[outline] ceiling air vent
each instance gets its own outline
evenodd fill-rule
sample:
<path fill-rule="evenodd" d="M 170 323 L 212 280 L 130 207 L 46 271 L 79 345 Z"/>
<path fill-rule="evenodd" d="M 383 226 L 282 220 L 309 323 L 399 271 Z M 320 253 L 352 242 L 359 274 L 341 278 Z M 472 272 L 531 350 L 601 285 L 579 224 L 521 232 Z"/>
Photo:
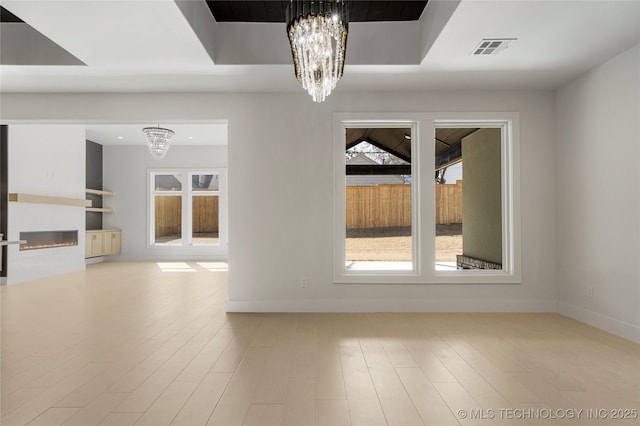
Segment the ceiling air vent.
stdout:
<path fill-rule="evenodd" d="M 510 44 L 512 42 L 516 40 L 516 38 L 506 38 L 504 39 L 482 39 L 482 40 L 473 51 L 471 55 L 494 55 L 506 49 Z"/>

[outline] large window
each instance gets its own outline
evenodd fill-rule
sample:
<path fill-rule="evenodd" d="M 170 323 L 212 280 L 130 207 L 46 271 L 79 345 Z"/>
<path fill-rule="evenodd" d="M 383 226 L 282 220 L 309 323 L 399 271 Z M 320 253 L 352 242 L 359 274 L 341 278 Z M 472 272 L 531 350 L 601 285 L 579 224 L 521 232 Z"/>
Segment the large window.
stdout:
<path fill-rule="evenodd" d="M 340 283 L 516 283 L 520 281 L 519 159 L 518 124 L 517 113 L 450 114 L 335 114 L 334 159 L 336 164 L 335 241 L 334 281 Z"/>
<path fill-rule="evenodd" d="M 444 271 L 459 270 L 502 270 L 503 259 L 502 246 L 502 231 L 503 227 L 502 208 L 501 162 L 502 134 L 500 127 L 453 127 L 444 124 L 435 128 L 435 150 L 436 270 Z"/>
<path fill-rule="evenodd" d="M 221 245 L 226 244 L 226 197 L 225 191 L 226 175 L 223 170 L 216 170 L 162 171 L 157 170 L 149 172 L 150 192 L 149 239 L 152 246 L 176 246 Z"/>
<path fill-rule="evenodd" d="M 344 155 L 345 185 L 345 265 L 346 271 L 365 271 L 370 270 L 415 272 L 415 244 L 413 220 L 414 197 L 412 181 L 412 151 L 414 127 L 413 123 L 391 123 L 359 124 L 355 123 L 345 129 L 345 151 Z"/>

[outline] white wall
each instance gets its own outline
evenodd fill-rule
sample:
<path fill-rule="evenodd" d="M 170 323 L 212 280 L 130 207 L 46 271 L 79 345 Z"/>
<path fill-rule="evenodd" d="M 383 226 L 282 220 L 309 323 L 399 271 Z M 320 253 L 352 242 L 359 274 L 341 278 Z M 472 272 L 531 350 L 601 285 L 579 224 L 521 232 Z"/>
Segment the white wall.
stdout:
<path fill-rule="evenodd" d="M 640 44 L 615 57 L 559 90 L 557 94 L 558 127 L 557 172 L 558 255 L 559 311 L 564 314 L 640 342 L 640 199 Z M 589 297 L 589 288 L 593 288 L 593 296 Z"/>
<path fill-rule="evenodd" d="M 138 120 L 156 122 L 202 121 L 229 119 L 229 310 L 355 311 L 401 311 L 554 311 L 556 307 L 555 258 L 555 170 L 554 97 L 552 92 L 528 91 L 443 91 L 400 93 L 342 93 L 339 86 L 324 104 L 316 104 L 301 90 L 292 94 L 9 94 L 3 95 L 3 119 L 64 120 L 114 122 Z M 333 112 L 466 112 L 519 111 L 521 136 L 522 236 L 522 283 L 517 285 L 338 285 L 332 283 L 333 229 Z M 310 279 L 308 288 L 300 288 L 300 276 Z M 110 151 L 106 150 L 105 163 L 115 164 Z M 125 157 L 119 173 L 132 166 Z M 123 243 L 128 238 L 123 231 Z"/>
<path fill-rule="evenodd" d="M 85 199 L 85 135 L 83 126 L 63 125 L 10 125 L 8 131 L 8 174 L 9 192 L 78 199 Z M 79 243 L 75 246 L 53 248 L 25 251 L 19 251 L 19 245 L 8 245 L 8 270 L 7 283 L 12 284 L 51 275 L 84 269 L 84 246 L 85 208 L 59 205 L 10 202 L 8 206 L 8 240 L 18 240 L 21 232 L 58 230 L 57 231 L 77 230 Z"/>
<path fill-rule="evenodd" d="M 412 94 L 345 94 L 338 90 L 325 104 L 315 105 L 304 97 L 291 95 L 253 96 L 247 111 L 250 121 L 243 123 L 230 119 L 229 137 L 231 209 L 229 291 L 229 308 L 235 310 L 419 311 L 424 310 L 465 311 L 555 311 L 555 214 L 552 208 L 554 176 L 553 168 L 541 173 L 540 165 L 552 162 L 554 141 L 553 98 L 552 93 L 534 92 L 435 92 Z M 332 115 L 334 111 L 381 112 L 414 112 L 515 111 L 520 113 L 521 125 L 522 235 L 523 280 L 521 285 L 338 285 L 332 283 L 333 211 Z M 300 277 L 309 278 L 308 288 L 300 288 Z M 277 110 L 269 109 L 272 104 L 281 106 Z"/>
<path fill-rule="evenodd" d="M 120 255 L 109 256 L 107 260 L 123 260 L 127 261 L 154 260 L 200 260 L 227 259 L 227 246 L 159 247 L 148 247 L 148 169 L 222 168 L 227 168 L 227 146 L 172 146 L 164 158 L 160 161 L 153 160 L 146 146 L 112 146 L 104 145 L 103 150 L 103 185 L 105 189 L 115 192 L 113 196 L 103 197 L 103 205 L 114 208 L 114 212 L 103 214 L 103 229 L 122 229 L 122 251 Z"/>

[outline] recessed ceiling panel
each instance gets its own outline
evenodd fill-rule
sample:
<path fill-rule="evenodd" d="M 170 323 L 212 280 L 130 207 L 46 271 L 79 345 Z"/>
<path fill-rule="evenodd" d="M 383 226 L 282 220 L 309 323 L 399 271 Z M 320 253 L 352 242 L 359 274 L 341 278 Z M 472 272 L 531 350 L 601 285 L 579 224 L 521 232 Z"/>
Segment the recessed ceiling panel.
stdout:
<path fill-rule="evenodd" d="M 286 10 L 290 2 L 286 0 L 280 1 L 221 1 L 207 0 L 208 5 L 217 22 L 260 22 L 283 23 L 286 19 Z M 428 1 L 346 1 L 350 15 L 349 22 L 398 21 L 414 21 L 419 19 Z"/>
<path fill-rule="evenodd" d="M 0 6 L 0 23 L 23 23 L 24 21 L 6 9 L 4 7 Z"/>

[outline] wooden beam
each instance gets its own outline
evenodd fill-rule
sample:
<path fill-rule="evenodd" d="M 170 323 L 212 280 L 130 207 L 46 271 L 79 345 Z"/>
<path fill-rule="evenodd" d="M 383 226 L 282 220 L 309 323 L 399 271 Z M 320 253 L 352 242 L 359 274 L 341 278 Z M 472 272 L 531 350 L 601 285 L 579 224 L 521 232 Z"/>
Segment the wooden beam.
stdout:
<path fill-rule="evenodd" d="M 346 165 L 346 175 L 411 175 L 411 165 Z"/>
<path fill-rule="evenodd" d="M 53 204 L 69 206 L 75 206 L 82 207 L 91 206 L 91 200 L 44 196 L 38 195 L 34 195 L 18 193 L 9 193 L 9 201 L 12 202 L 35 203 L 44 204 Z"/>
<path fill-rule="evenodd" d="M 462 157 L 458 157 L 458 158 L 448 162 L 442 164 L 438 166 L 436 166 L 435 170 L 436 172 L 440 170 L 445 169 L 454 165 L 458 163 L 462 162 Z"/>
<path fill-rule="evenodd" d="M 447 147 L 451 147 L 452 145 L 443 140 L 436 137 L 435 139 L 436 141 L 441 143 L 447 146 Z"/>
<path fill-rule="evenodd" d="M 462 148 L 461 144 L 457 144 L 452 146 L 446 150 L 436 155 L 435 164 L 435 169 L 437 170 L 448 164 L 454 164 L 457 162 L 461 161 L 462 155 Z"/>

